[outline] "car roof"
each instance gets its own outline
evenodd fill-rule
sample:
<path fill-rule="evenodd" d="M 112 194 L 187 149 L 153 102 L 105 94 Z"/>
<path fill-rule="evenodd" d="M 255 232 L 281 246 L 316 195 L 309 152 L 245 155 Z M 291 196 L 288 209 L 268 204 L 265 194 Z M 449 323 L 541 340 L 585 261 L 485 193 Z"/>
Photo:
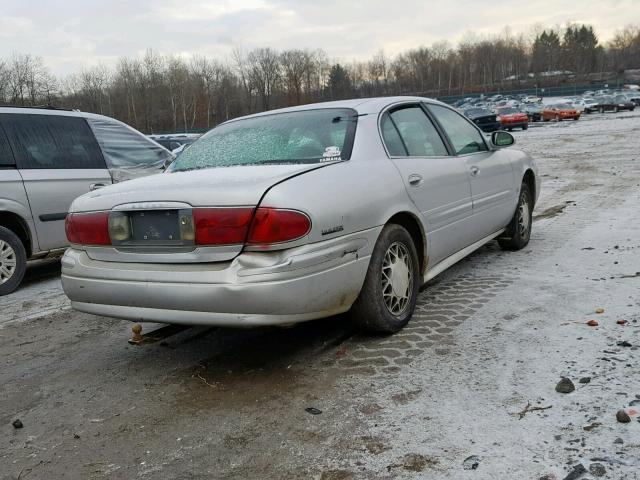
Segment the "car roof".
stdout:
<path fill-rule="evenodd" d="M 274 114 L 309 110 L 335 108 L 347 108 L 355 110 L 359 115 L 379 113 L 382 110 L 389 106 L 397 103 L 414 102 L 422 102 L 450 107 L 450 106 L 437 100 L 423 97 L 413 96 L 392 96 L 388 97 L 379 97 L 354 99 L 314 103 L 295 106 L 261 112 L 232 119 L 225 123 L 236 121 L 242 119 L 252 118 Z"/>
<path fill-rule="evenodd" d="M 102 115 L 85 112 L 78 110 L 72 110 L 50 107 L 31 107 L 9 106 L 0 106 L 0 113 L 23 114 L 49 115 L 60 116 L 80 117 L 98 119 L 106 119 L 118 122 L 116 119 Z"/>

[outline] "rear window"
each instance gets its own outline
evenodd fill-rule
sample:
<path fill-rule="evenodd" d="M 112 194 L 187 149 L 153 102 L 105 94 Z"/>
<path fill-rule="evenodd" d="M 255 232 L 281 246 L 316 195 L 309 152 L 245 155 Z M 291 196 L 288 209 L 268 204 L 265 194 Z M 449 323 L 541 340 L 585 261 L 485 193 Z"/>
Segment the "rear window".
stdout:
<path fill-rule="evenodd" d="M 106 168 L 102 153 L 91 131 L 84 118 L 67 116 L 28 114 L 0 114 L 0 122 L 6 133 L 16 158 L 18 167 L 22 169 L 102 169 Z"/>
<path fill-rule="evenodd" d="M 301 164 L 348 160 L 351 154 L 357 119 L 355 111 L 348 109 L 317 109 L 273 114 L 233 121 L 216 127 L 190 146 L 170 167 L 170 171 L 179 171 L 230 166 L 274 164 Z"/>

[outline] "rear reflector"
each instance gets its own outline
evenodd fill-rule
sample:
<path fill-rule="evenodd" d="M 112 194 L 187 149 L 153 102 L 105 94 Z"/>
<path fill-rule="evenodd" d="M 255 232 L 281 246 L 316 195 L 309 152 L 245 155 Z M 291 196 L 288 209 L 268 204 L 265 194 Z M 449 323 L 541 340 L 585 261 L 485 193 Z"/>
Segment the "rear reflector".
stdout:
<path fill-rule="evenodd" d="M 257 209 L 251 227 L 248 239 L 248 244 L 255 244 L 264 245 L 292 241 L 300 238 L 306 235 L 309 231 L 311 227 L 311 222 L 308 216 L 303 213 L 298 211 L 262 207 Z"/>
<path fill-rule="evenodd" d="M 106 212 L 98 212 L 96 213 L 82 213 L 68 214 L 65 221 L 65 230 L 68 241 L 73 244 L 90 245 L 111 245 L 108 228 L 109 214 Z"/>
<path fill-rule="evenodd" d="M 198 245 L 212 245 L 241 244 L 245 242 L 251 221 L 254 209 L 250 208 L 241 207 L 239 208 L 199 208 L 193 210 L 193 221 L 195 229 L 195 243 Z"/>

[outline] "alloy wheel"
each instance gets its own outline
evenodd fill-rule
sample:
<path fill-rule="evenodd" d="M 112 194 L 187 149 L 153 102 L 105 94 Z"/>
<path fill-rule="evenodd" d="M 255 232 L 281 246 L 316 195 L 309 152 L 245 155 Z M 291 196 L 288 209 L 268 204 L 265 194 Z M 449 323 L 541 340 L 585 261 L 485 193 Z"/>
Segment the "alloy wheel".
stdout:
<path fill-rule="evenodd" d="M 518 230 L 521 238 L 525 238 L 528 233 L 530 226 L 530 210 L 526 195 L 522 194 L 521 197 L 520 202 L 518 206 Z"/>
<path fill-rule="evenodd" d="M 391 314 L 397 317 L 402 316 L 408 308 L 413 294 L 413 270 L 412 260 L 407 246 L 399 242 L 395 242 L 390 245 L 385 254 L 382 266 L 382 293 L 384 302 L 386 307 Z"/>
<path fill-rule="evenodd" d="M 16 269 L 16 264 L 17 260 L 15 250 L 6 242 L 0 239 L 0 284 L 6 283 L 13 275 Z"/>

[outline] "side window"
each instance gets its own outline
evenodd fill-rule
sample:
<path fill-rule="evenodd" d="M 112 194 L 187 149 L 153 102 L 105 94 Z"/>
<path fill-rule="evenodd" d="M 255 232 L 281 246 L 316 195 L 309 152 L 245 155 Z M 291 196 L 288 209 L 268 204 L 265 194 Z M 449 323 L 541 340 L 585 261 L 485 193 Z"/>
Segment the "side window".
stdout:
<path fill-rule="evenodd" d="M 91 131 L 84 118 L 65 116 L 30 114 L 2 114 L 0 118 L 0 122 L 6 133 L 13 150 L 18 167 L 22 169 L 105 169 L 105 164 L 101 151 Z"/>
<path fill-rule="evenodd" d="M 477 128 L 461 115 L 451 109 L 437 105 L 430 104 L 428 107 L 442 126 L 452 143 L 457 155 L 469 154 L 489 150 L 481 133 L 476 129 Z"/>
<path fill-rule="evenodd" d="M 381 126 L 383 140 L 390 156 L 409 156 L 405 148 L 402 140 L 388 113 L 385 113 L 382 119 Z"/>
<path fill-rule="evenodd" d="M 105 119 L 88 118 L 88 121 L 104 153 L 107 166 L 111 169 L 143 168 L 160 167 L 173 158 L 169 152 L 138 132 L 118 122 Z"/>
<path fill-rule="evenodd" d="M 5 168 L 10 168 L 15 167 L 15 162 L 11 148 L 4 132 L 0 125 L 0 169 Z"/>
<path fill-rule="evenodd" d="M 400 136 L 409 156 L 429 157 L 436 156 L 447 156 L 448 152 L 443 141 L 439 135 L 436 129 L 422 109 L 418 106 L 410 106 L 395 110 L 390 113 L 390 117 Z"/>

